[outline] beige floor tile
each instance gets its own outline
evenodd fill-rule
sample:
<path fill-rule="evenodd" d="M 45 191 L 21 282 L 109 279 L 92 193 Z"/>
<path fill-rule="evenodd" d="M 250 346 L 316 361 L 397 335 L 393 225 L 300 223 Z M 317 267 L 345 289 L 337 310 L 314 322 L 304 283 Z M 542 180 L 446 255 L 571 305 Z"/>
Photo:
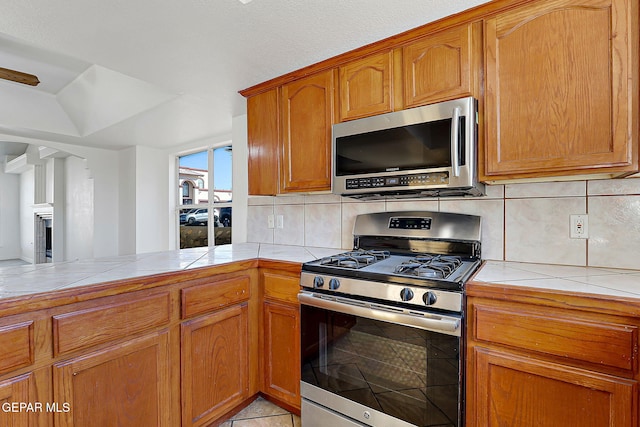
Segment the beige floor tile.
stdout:
<path fill-rule="evenodd" d="M 288 415 L 289 413 L 285 410 L 270 402 L 266 400 L 261 397 L 257 399 L 233 417 L 232 420 L 238 420 L 252 418 L 264 417 L 276 415 Z"/>
<path fill-rule="evenodd" d="M 292 415 L 288 414 L 283 415 L 278 415 L 256 418 L 236 420 L 233 421 L 233 427 L 293 427 Z"/>

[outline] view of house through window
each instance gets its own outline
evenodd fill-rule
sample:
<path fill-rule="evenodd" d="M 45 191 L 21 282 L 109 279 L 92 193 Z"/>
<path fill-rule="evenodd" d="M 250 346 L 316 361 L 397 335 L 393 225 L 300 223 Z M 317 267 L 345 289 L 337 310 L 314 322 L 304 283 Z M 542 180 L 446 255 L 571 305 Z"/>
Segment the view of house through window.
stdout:
<path fill-rule="evenodd" d="M 178 157 L 179 170 L 178 185 L 179 200 L 178 204 L 180 240 L 180 249 L 184 248 L 219 245 L 231 243 L 232 217 L 232 147 L 228 145 Z"/>

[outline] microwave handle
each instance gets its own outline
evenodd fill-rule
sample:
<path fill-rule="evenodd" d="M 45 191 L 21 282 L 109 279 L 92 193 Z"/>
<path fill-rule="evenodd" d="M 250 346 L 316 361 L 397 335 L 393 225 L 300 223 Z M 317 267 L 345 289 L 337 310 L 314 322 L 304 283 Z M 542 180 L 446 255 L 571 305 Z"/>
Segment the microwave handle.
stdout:
<path fill-rule="evenodd" d="M 455 106 L 452 113 L 451 134 L 451 153 L 452 175 L 454 177 L 458 177 L 460 174 L 459 147 L 459 130 L 460 108 Z"/>

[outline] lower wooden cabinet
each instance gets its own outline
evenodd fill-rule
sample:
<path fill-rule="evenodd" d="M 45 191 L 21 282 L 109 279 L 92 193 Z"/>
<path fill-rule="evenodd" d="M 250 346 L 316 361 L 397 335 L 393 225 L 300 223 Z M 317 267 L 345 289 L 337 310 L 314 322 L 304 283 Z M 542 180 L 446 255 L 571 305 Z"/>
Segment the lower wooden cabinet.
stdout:
<path fill-rule="evenodd" d="M 300 353 L 300 312 L 297 297 L 300 287 L 300 264 L 281 264 L 281 270 L 275 269 L 261 269 L 260 279 L 263 293 L 262 338 L 261 344 L 262 354 L 263 385 L 262 390 L 266 395 L 274 398 L 294 412 L 299 412 L 301 407 L 300 386 Z"/>
<path fill-rule="evenodd" d="M 153 333 L 54 364 L 53 371 L 53 400 L 62 408 L 66 403 L 70 410 L 55 412 L 54 419 L 56 427 L 110 427 L 116 425 L 121 427 L 164 426 L 170 427 L 175 426 L 177 421 L 171 410 L 171 364 L 169 346 L 169 335 L 167 330 Z"/>
<path fill-rule="evenodd" d="M 486 284 L 472 285 L 467 287 L 466 427 L 506 426 L 529 427 L 638 427 L 638 383 L 640 373 L 638 357 L 640 318 L 626 315 L 630 305 L 561 292 L 538 291 Z"/>
<path fill-rule="evenodd" d="M 196 426 L 205 425 L 221 416 L 249 397 L 249 382 L 248 307 L 247 303 L 242 303 L 184 322 L 181 327 L 182 377 L 182 426 Z"/>
<path fill-rule="evenodd" d="M 299 313 L 297 299 L 300 265 L 293 263 L 267 262 L 269 269 L 250 267 L 217 275 L 192 276 L 187 280 L 172 279 L 170 284 L 141 291 L 139 281 L 134 284 L 133 291 L 40 309 L 14 317 L 0 317 L 0 378 L 0 405 L 42 403 L 42 410 L 35 412 L 0 410 L 0 427 L 112 427 L 162 427 L 214 425 L 260 393 L 294 412 L 300 410 L 300 358 Z"/>
<path fill-rule="evenodd" d="M 28 413 L 17 408 L 14 410 L 12 405 L 33 402 L 30 390 L 32 386 L 33 378 L 33 373 L 28 373 L 0 382 L 0 403 L 1 407 L 0 418 L 0 426 L 25 427 L 29 427 L 31 419 L 34 417 L 33 413 Z"/>
<path fill-rule="evenodd" d="M 474 426 L 507 426 L 530 427 L 574 426 L 587 427 L 629 427 L 636 426 L 634 412 L 637 385 L 635 381 L 521 356 L 507 352 L 495 351 L 484 348 L 475 348 L 471 357 L 475 360 L 475 375 L 473 392 L 475 403 Z"/>
<path fill-rule="evenodd" d="M 299 409 L 300 405 L 300 322 L 299 309 L 297 305 L 266 301 L 264 305 L 264 381 L 266 393 Z"/>

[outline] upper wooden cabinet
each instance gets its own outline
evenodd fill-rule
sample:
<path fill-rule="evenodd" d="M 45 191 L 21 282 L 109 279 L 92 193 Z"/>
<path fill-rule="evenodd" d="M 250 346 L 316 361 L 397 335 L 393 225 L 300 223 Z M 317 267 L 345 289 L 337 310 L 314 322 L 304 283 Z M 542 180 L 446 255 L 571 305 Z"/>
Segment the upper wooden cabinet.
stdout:
<path fill-rule="evenodd" d="M 479 102 L 478 174 L 481 181 L 572 179 L 585 176 L 602 177 L 624 176 L 638 171 L 640 91 L 639 52 L 639 3 L 635 0 L 498 0 L 320 62 L 241 91 L 248 98 L 250 195 L 330 190 L 331 151 L 330 138 L 335 109 L 336 120 L 343 121 L 469 96 L 475 96 Z"/>
<path fill-rule="evenodd" d="M 404 107 L 409 108 L 444 100 L 469 96 L 478 96 L 479 78 L 479 71 L 481 63 L 481 23 L 474 23 L 451 28 L 422 38 L 402 47 L 402 69 L 404 93 Z"/>
<path fill-rule="evenodd" d="M 393 52 L 385 52 L 351 62 L 339 67 L 339 85 L 340 121 L 342 121 L 389 112 L 393 110 L 392 93 L 393 59 Z"/>
<path fill-rule="evenodd" d="M 281 106 L 282 122 L 282 154 L 281 171 L 282 179 L 281 192 L 299 192 L 325 190 L 331 189 L 331 128 L 334 121 L 334 69 L 303 78 L 282 86 Z"/>
<path fill-rule="evenodd" d="M 266 92 L 250 97 L 247 101 L 248 147 L 248 193 L 252 195 L 274 195 L 278 193 L 279 175 L 279 122 L 278 89 L 273 89 Z"/>
<path fill-rule="evenodd" d="M 486 94 L 485 101 L 486 137 L 486 167 L 483 178 L 489 180 L 600 173 L 612 174 L 636 170 L 638 161 L 637 120 L 637 58 L 638 54 L 637 35 L 638 6 L 636 0 L 542 0 L 500 13 L 485 21 Z"/>

